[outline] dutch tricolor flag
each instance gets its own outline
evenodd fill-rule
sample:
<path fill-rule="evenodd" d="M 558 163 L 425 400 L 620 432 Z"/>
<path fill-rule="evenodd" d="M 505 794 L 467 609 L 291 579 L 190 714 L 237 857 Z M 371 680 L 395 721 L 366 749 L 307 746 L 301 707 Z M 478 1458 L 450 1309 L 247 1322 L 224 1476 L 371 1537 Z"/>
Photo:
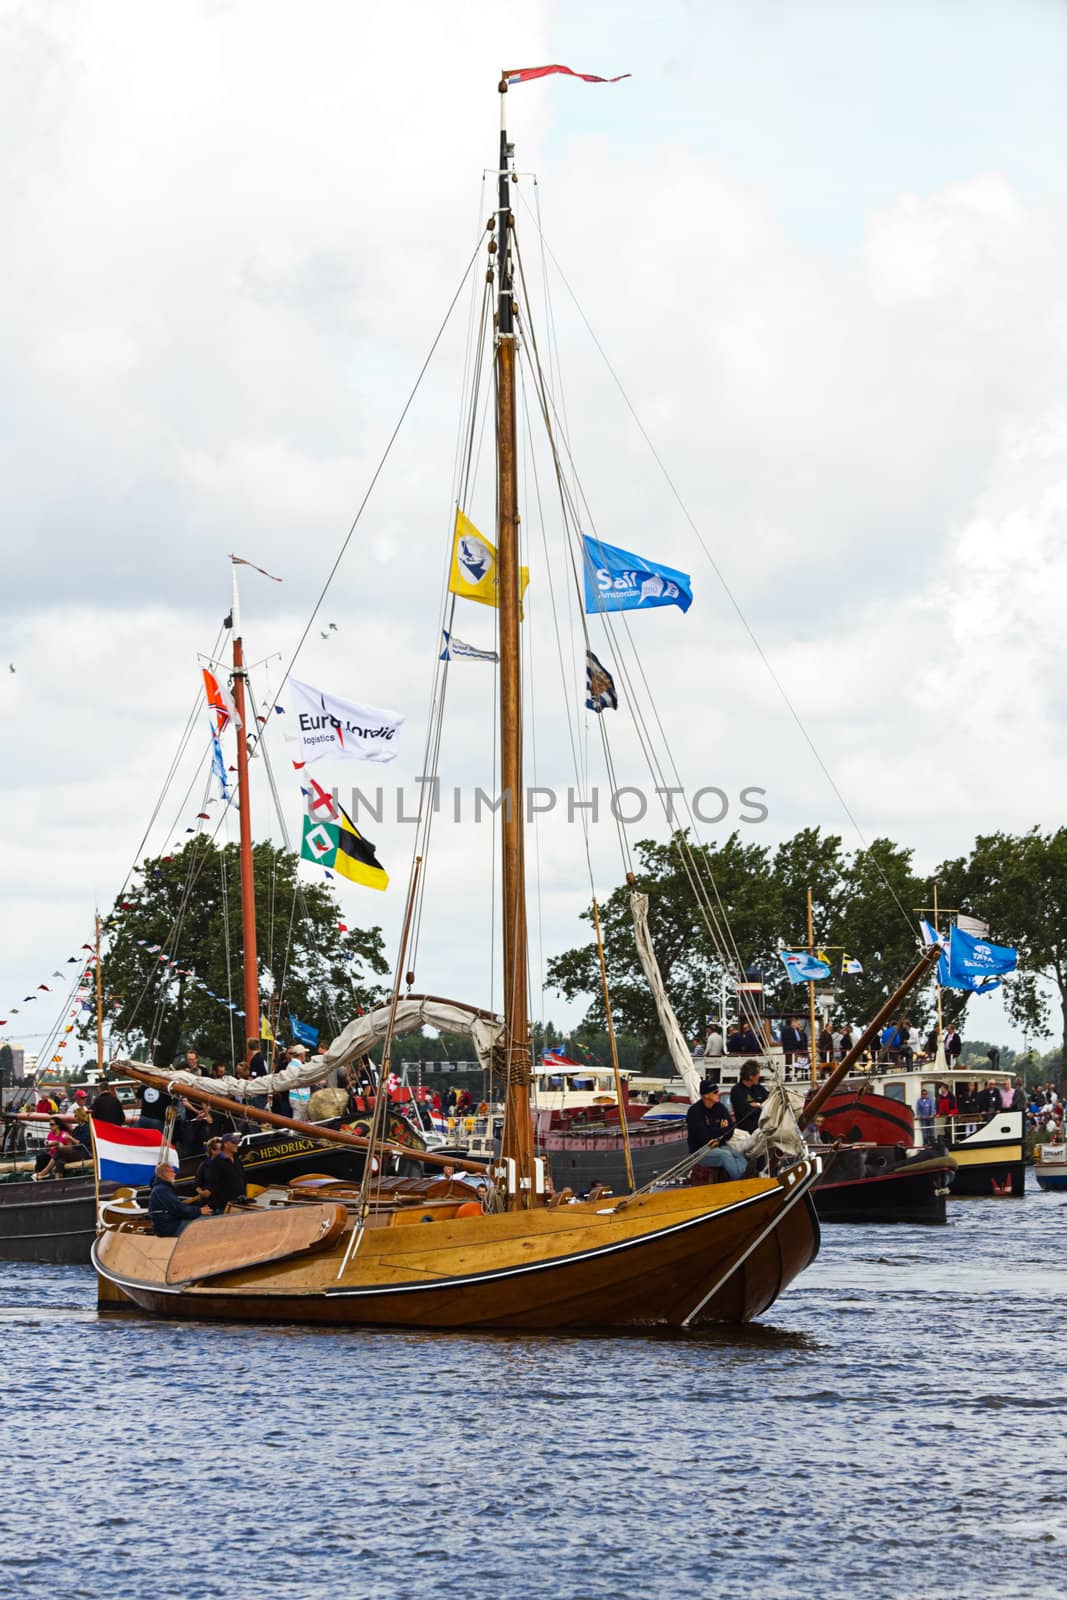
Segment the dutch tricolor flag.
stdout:
<path fill-rule="evenodd" d="M 92 1124 L 94 1146 L 99 1180 L 137 1187 L 150 1184 L 155 1174 L 155 1168 L 165 1160 L 177 1166 L 176 1156 L 169 1146 L 165 1149 L 162 1131 L 117 1125 L 93 1119 Z"/>

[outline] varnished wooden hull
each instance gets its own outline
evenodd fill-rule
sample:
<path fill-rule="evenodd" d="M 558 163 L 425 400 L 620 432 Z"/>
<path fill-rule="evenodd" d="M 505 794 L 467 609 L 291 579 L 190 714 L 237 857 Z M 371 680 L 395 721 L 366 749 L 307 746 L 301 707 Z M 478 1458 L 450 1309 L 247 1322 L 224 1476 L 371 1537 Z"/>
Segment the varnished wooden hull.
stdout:
<path fill-rule="evenodd" d="M 761 1314 L 818 1252 L 818 1225 L 808 1194 L 819 1164 L 808 1160 L 777 1179 L 750 1179 L 699 1188 L 676 1189 L 616 1202 L 399 1226 L 368 1227 L 345 1269 L 351 1223 L 336 1246 L 308 1259 L 231 1272 L 225 1278 L 168 1288 L 164 1280 L 173 1242 L 124 1232 L 105 1233 L 94 1248 L 93 1259 L 102 1280 L 102 1303 L 113 1305 L 115 1291 L 142 1310 L 171 1317 L 457 1329 L 529 1330 L 694 1327 L 711 1322 L 745 1322 Z"/>

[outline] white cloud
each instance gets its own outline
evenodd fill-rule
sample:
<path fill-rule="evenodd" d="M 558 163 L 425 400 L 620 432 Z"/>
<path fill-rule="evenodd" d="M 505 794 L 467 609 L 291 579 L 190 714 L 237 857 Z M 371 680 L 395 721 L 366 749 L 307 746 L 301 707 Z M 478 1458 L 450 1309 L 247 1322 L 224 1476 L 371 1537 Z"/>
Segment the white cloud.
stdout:
<path fill-rule="evenodd" d="M 493 200 L 478 176 L 494 160 L 493 85 L 502 59 L 560 59 L 588 22 L 542 6 L 322 5 L 299 33 L 281 1 L 162 12 L 129 2 L 12 12 L 0 98 L 10 160 L 0 198 L 14 226 L 4 258 L 12 325 L 0 395 L 8 646 L 19 673 L 0 675 L 7 750 L 0 880 L 21 940 L 0 958 L 2 992 L 20 991 L 117 888 L 193 694 L 197 650 L 208 649 L 226 605 L 230 549 L 284 575 L 284 591 L 250 579 L 244 604 L 253 653 L 289 656 Z M 1056 823 L 1063 778 L 1062 628 L 1065 402 L 1064 208 L 959 136 L 954 179 L 926 188 L 901 125 L 899 172 L 880 149 L 882 200 L 863 202 L 861 245 L 802 236 L 795 220 L 806 193 L 826 201 L 822 176 L 757 177 L 716 131 L 702 100 L 682 108 L 671 71 L 650 65 L 623 105 L 567 83 L 508 97 L 523 170 L 538 169 L 546 234 L 740 601 L 864 828 L 916 842 L 925 863 L 965 850 L 977 829 Z M 551 299 L 573 448 L 600 532 L 693 572 L 697 601 L 690 614 L 640 618 L 647 669 L 687 782 L 769 789 L 768 840 L 808 822 L 849 831 L 556 280 Z M 342 631 L 327 644 L 313 628 L 301 675 L 409 711 L 405 782 L 418 770 L 448 523 L 466 298 L 325 604 Z M 484 992 L 490 910 L 480 864 L 488 831 L 439 828 L 422 975 L 427 987 Z M 528 631 L 536 675 L 539 777 L 565 787 L 572 777 L 533 495 L 523 511 L 535 574 Z M 543 834 L 545 953 L 575 942 L 586 885 L 575 833 L 552 819 Z M 445 782 L 491 782 L 491 679 L 454 681 Z M 636 737 L 614 722 L 621 782 L 646 781 Z M 696 61 L 714 42 L 691 18 L 665 51 Z M 410 830 L 391 822 L 377 839 L 399 885 Z M 44 852 L 27 850 L 45 792 L 61 817 Z M 519 199 L 526 272 L 541 280 L 537 235 Z M 595 859 L 602 887 L 617 875 L 610 829 L 599 831 Z M 473 514 L 492 516 L 485 451 Z M 477 928 L 458 946 L 454 919 L 471 902 Z M 395 896 L 359 909 L 398 923 Z M 568 675 L 576 642 L 559 589 Z M 493 619 L 480 613 L 463 632 L 481 641 Z"/>

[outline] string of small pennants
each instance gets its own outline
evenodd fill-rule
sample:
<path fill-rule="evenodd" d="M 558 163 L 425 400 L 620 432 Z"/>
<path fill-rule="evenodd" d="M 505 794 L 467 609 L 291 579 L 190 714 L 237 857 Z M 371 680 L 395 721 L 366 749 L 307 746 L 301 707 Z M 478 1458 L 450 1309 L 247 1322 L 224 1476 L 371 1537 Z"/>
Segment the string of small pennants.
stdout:
<path fill-rule="evenodd" d="M 177 960 L 167 955 L 159 944 L 151 945 L 145 939 L 135 941 L 138 946 L 145 948 L 147 954 L 156 956 L 157 962 L 163 965 L 176 976 L 186 978 L 192 986 L 201 989 L 206 996 L 230 1011 L 236 1016 L 243 1017 L 247 1014 L 233 1002 L 209 989 L 205 981 L 190 968 L 180 966 Z"/>
<path fill-rule="evenodd" d="M 90 978 L 97 958 L 93 945 L 84 944 L 81 950 L 90 952 L 87 956 L 79 954 L 67 959 L 67 964 L 81 965 L 67 1021 L 62 1027 L 62 1034 L 56 1045 L 56 1050 L 50 1059 L 52 1064 L 63 1064 L 65 1050 L 72 1041 L 69 1036 L 73 1033 L 76 1024 L 74 1020 L 84 1011 L 92 1009 Z M 38 1000 L 42 992 L 50 995 L 53 991 L 51 985 L 41 982 L 36 987 L 35 991 L 23 997 L 20 1005 L 8 1007 L 8 1017 L 0 1019 L 0 1027 L 7 1026 L 11 1017 L 20 1015 L 23 1007 Z M 50 974 L 54 978 L 63 978 L 62 969 L 56 969 Z"/>

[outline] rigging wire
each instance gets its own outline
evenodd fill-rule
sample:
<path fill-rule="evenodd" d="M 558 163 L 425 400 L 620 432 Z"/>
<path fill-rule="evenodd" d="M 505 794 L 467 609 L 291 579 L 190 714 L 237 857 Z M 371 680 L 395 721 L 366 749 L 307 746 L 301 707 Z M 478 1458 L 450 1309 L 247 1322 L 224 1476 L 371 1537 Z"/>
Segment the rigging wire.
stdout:
<path fill-rule="evenodd" d="M 744 970 L 708 860 L 694 854 L 687 837 L 674 825 L 669 801 L 670 787 L 663 782 L 664 774 L 633 683 L 608 629 L 606 617 L 601 613 L 606 636 L 627 692 L 627 702 L 653 779 L 659 779 L 658 791 L 666 796 L 665 810 L 672 827 L 672 845 L 680 859 L 694 898 L 713 944 L 724 966 L 739 978 Z M 579 519 L 572 492 L 564 478 L 553 419 L 559 424 L 559 416 L 547 391 L 535 333 L 530 327 L 530 343 L 535 386 L 557 476 L 564 524 L 573 534 L 568 551 L 576 595 L 579 603 L 586 650 L 591 648 L 582 600 L 582 589 L 573 549 L 579 537 Z M 598 719 L 605 759 L 614 795 L 619 790 L 606 727 L 602 717 Z M 558 429 L 591 527 L 595 525 L 562 428 Z M 624 826 L 613 807 L 628 872 L 632 872 Z M 516 243 L 516 252 L 524 300 L 530 304 L 521 251 Z M 715 910 L 701 882 L 701 868 L 709 878 L 720 910 Z M 657 722 L 666 743 L 665 734 L 657 714 Z M 695 819 L 690 811 L 691 825 L 696 833 Z M 651 700 L 647 678 L 643 679 Z M 628 625 L 625 630 L 632 646 Z"/>
<path fill-rule="evenodd" d="M 726 576 L 713 554 L 600 341 L 558 260 L 543 234 L 538 207 L 535 220 L 543 245 L 632 419 L 736 615 L 795 725 L 865 850 L 870 854 L 871 846 L 753 628 Z M 913 925 L 912 919 L 876 856 L 871 855 L 875 869 L 910 929 Z"/>

